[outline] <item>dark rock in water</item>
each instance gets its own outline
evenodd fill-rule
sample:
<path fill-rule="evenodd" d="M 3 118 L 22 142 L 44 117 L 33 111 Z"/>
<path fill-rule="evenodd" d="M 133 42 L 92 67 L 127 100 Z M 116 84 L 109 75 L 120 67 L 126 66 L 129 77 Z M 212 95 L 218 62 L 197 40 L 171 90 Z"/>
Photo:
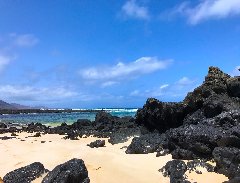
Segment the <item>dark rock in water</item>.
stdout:
<path fill-rule="evenodd" d="M 184 175 L 187 170 L 187 166 L 186 165 L 183 161 L 177 160 L 174 160 L 167 162 L 165 166 L 158 171 L 162 172 L 165 177 L 168 176 L 170 177 L 170 183 L 181 183 L 185 182 L 186 183 L 190 181 L 186 181 Z"/>
<path fill-rule="evenodd" d="M 7 125 L 4 123 L 0 123 L 0 128 L 7 128 Z"/>
<path fill-rule="evenodd" d="M 158 150 L 159 146 L 164 146 L 166 139 L 165 135 L 161 135 L 157 133 L 149 133 L 151 134 L 146 134 L 139 137 L 134 137 L 131 143 L 128 147 L 126 151 L 127 154 L 144 154 L 156 152 Z"/>
<path fill-rule="evenodd" d="M 45 170 L 44 166 L 40 163 L 38 162 L 36 162 L 29 165 L 15 170 L 6 174 L 3 178 L 3 182 L 6 183 L 29 183 L 31 182 L 40 176 L 45 172 Z"/>
<path fill-rule="evenodd" d="M 149 130 L 153 130 L 156 129 L 162 132 L 163 132 L 171 128 L 173 128 L 181 126 L 184 118 L 183 105 L 180 103 L 167 103 L 161 102 L 156 99 L 152 98 L 149 98 L 146 102 L 146 103 L 143 107 L 143 108 L 138 110 L 136 116 L 136 123 L 145 125 Z"/>
<path fill-rule="evenodd" d="M 97 140 L 93 142 L 92 142 L 89 144 L 88 145 L 89 147 L 94 148 L 104 147 L 105 145 L 105 140 Z"/>
<path fill-rule="evenodd" d="M 216 161 L 216 168 L 217 172 L 218 172 L 225 175 L 230 179 L 232 179 L 236 177 L 240 177 L 240 151 L 238 148 L 222 147 L 216 147 L 213 152 L 213 156 L 215 161 Z"/>
<path fill-rule="evenodd" d="M 85 165 L 83 160 L 79 159 L 73 159 L 63 164 L 61 164 L 57 166 L 45 176 L 42 182 L 43 183 L 90 183 L 90 181 L 88 177 L 88 172 Z"/>
<path fill-rule="evenodd" d="M 240 78 L 238 75 L 237 77 L 229 78 L 227 81 L 227 86 L 229 94 L 234 97 L 240 97 Z"/>

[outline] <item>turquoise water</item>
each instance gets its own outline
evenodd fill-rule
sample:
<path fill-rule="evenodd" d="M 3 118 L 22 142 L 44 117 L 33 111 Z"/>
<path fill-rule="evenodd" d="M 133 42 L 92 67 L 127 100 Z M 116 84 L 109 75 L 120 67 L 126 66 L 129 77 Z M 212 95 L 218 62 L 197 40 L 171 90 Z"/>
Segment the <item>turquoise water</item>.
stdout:
<path fill-rule="evenodd" d="M 0 117 L 0 121 L 3 122 L 19 123 L 24 124 L 33 123 L 31 122 L 38 123 L 36 122 L 41 123 L 46 125 L 55 126 L 59 125 L 64 122 L 68 124 L 71 124 L 75 122 L 79 119 L 88 119 L 92 121 L 94 121 L 95 120 L 96 112 L 75 112 L 73 113 L 47 113 L 27 114 L 15 114 L 1 115 Z M 136 113 L 137 109 L 104 109 L 108 112 L 114 116 L 122 117 L 125 116 L 130 116 L 134 117 Z"/>

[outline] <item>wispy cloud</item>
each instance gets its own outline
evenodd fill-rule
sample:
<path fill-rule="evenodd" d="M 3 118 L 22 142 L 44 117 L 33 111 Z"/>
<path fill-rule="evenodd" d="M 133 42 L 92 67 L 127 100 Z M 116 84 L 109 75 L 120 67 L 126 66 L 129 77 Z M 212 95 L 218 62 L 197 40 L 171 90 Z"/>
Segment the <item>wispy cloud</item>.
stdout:
<path fill-rule="evenodd" d="M 35 35 L 31 34 L 24 34 L 20 35 L 16 34 L 11 34 L 10 36 L 13 38 L 14 42 L 15 45 L 21 47 L 31 47 L 36 45 L 39 41 L 39 40 Z"/>
<path fill-rule="evenodd" d="M 189 79 L 188 77 L 183 77 L 174 83 L 170 84 L 163 84 L 158 87 L 148 90 L 143 91 L 137 90 L 132 91 L 130 94 L 130 96 L 141 97 L 153 97 L 165 99 L 168 98 L 174 99 L 175 98 L 183 98 L 187 93 L 191 91 L 196 87 L 198 86 L 197 81 L 193 79 Z"/>
<path fill-rule="evenodd" d="M 0 72 L 10 63 L 13 58 L 10 57 L 2 54 L 0 52 Z"/>
<path fill-rule="evenodd" d="M 122 7 L 122 11 L 124 16 L 126 17 L 138 19 L 146 20 L 150 19 L 150 15 L 147 7 L 139 5 L 136 0 L 128 0 Z"/>
<path fill-rule="evenodd" d="M 118 84 L 118 82 L 114 81 L 109 81 L 102 83 L 101 87 L 102 85 L 102 89 L 103 88 L 107 87 Z"/>
<path fill-rule="evenodd" d="M 117 81 L 125 79 L 130 79 L 138 77 L 142 75 L 147 74 L 154 72 L 158 70 L 165 69 L 171 64 L 172 60 L 159 60 L 158 58 L 154 57 L 141 57 L 135 61 L 128 63 L 119 62 L 117 65 L 106 67 L 98 67 L 88 68 L 80 71 L 79 73 L 84 79 L 94 81 L 98 81 L 103 83 L 103 85 L 107 86 L 109 85 L 116 84 L 116 80 Z"/>
<path fill-rule="evenodd" d="M 63 87 L 51 87 L 53 88 L 40 87 L 38 88 L 30 86 L 23 86 L 5 85 L 1 85 L 0 88 L 0 97 L 4 99 L 20 101 L 52 101 L 67 98 L 73 97 L 78 95 L 78 93 L 70 90 L 68 90 Z"/>
<path fill-rule="evenodd" d="M 202 0 L 195 6 L 190 6 L 192 5 L 188 2 L 184 2 L 177 7 L 174 11 L 177 13 L 180 13 L 186 16 L 187 16 L 189 23 L 194 25 L 206 20 L 213 19 L 221 19 L 226 18 L 232 16 L 240 15 L 240 1 L 238 0 Z"/>

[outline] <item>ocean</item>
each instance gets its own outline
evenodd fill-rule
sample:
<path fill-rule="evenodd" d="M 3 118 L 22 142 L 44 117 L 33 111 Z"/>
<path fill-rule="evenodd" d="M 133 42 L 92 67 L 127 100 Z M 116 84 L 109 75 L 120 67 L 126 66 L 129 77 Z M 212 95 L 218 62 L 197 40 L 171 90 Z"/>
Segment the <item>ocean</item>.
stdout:
<path fill-rule="evenodd" d="M 64 122 L 68 124 L 71 124 L 75 122 L 79 119 L 88 119 L 92 121 L 94 121 L 97 112 L 76 112 L 68 113 L 62 112 L 64 113 L 39 113 L 19 114 L 8 114 L 0 115 L 0 122 L 5 122 L 27 124 L 34 122 L 32 123 L 41 123 L 45 125 L 53 126 L 57 126 Z M 130 116 L 134 117 L 137 111 L 137 109 L 131 109 L 120 108 L 116 109 L 103 109 L 106 111 L 110 113 L 111 115 L 121 117 L 126 116 Z M 94 110 L 101 110 L 99 109 L 91 109 Z"/>

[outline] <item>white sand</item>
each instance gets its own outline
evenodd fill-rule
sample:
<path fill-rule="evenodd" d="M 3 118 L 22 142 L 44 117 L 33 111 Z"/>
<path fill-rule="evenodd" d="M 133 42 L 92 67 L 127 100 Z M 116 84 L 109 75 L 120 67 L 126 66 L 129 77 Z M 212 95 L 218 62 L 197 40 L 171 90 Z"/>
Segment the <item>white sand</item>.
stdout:
<path fill-rule="evenodd" d="M 95 138 L 91 137 L 78 140 L 65 140 L 61 138 L 64 136 L 56 135 L 42 135 L 42 137 L 34 137 L 24 138 L 31 135 L 27 133 L 20 133 L 18 137 L 19 139 L 0 140 L 0 155 L 1 159 L 0 164 L 0 177 L 3 177 L 7 173 L 13 170 L 27 165 L 34 162 L 41 162 L 47 169 L 51 170 L 56 166 L 73 158 L 78 158 L 83 159 L 88 170 L 91 183 L 118 183 L 122 182 L 131 183 L 169 183 L 169 178 L 164 177 L 158 170 L 165 165 L 167 161 L 171 160 L 171 155 L 157 158 L 155 153 L 143 155 L 133 155 L 125 154 L 125 148 L 121 149 L 122 147 L 130 144 L 130 139 L 128 142 L 115 145 L 109 144 L 106 138 L 106 147 L 98 148 L 93 149 L 87 146 L 87 144 L 99 138 Z M 222 175 L 219 175 L 215 173 L 211 173 L 205 172 L 204 174 L 200 175 L 194 173 L 188 174 L 189 180 L 193 180 L 199 183 L 204 182 L 204 183 L 210 180 L 215 180 L 210 182 L 219 183 L 228 179 Z M 42 178 L 38 178 L 34 183 L 40 183 Z M 0 137 L 7 136 L 11 134 L 2 134 Z M 20 141 L 20 139 L 24 139 L 25 141 Z M 45 143 L 41 143 L 41 141 L 46 141 Z M 201 181 L 206 177 L 205 181 Z"/>

